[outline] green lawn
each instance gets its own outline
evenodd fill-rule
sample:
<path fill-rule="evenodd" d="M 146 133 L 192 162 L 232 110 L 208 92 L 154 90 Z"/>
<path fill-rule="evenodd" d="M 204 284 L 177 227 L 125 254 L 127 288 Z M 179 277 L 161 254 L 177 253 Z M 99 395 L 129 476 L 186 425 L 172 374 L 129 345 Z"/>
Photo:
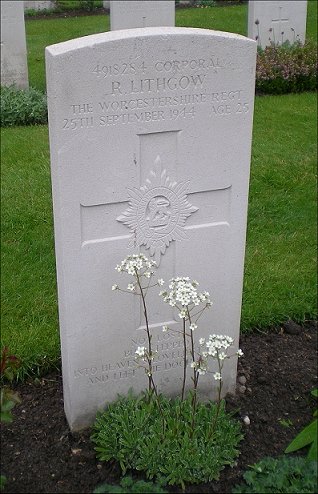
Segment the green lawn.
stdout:
<path fill-rule="evenodd" d="M 44 91 L 46 87 L 45 78 L 45 71 L 44 52 L 46 46 L 75 38 L 109 30 L 109 14 L 89 16 L 60 18 L 54 19 L 49 17 L 42 20 L 26 20 L 27 46 L 28 52 L 29 81 L 31 86 Z M 228 7 L 190 8 L 180 9 L 176 9 L 176 26 L 204 28 L 238 33 L 243 35 L 247 35 L 247 4 Z M 308 0 L 307 23 L 307 37 L 317 41 L 317 0 Z"/>
<path fill-rule="evenodd" d="M 283 322 L 289 317 L 300 322 L 316 316 L 316 182 L 315 177 L 317 153 L 317 97 L 313 92 L 293 95 L 256 97 L 255 108 L 248 227 L 242 317 L 242 330 L 248 331 L 254 328 L 265 328 L 270 324 Z M 23 359 L 23 371 L 37 364 L 57 362 L 60 354 L 57 309 L 48 136 L 47 126 L 7 128 L 1 130 L 2 166 L 1 170 L 2 206 L 1 210 L 2 228 L 2 342 Z M 45 45 L 109 29 L 109 16 L 88 16 L 78 18 L 35 20 L 27 21 L 30 79 L 31 85 L 41 89 L 45 87 L 43 50 Z M 177 24 L 231 30 L 235 22 L 237 32 L 245 33 L 246 5 L 226 8 L 188 9 L 177 10 Z M 316 38 L 317 30 L 312 18 L 317 16 L 317 2 L 309 1 L 307 30 L 308 36 Z M 215 22 L 211 27 L 211 16 L 215 16 Z"/>

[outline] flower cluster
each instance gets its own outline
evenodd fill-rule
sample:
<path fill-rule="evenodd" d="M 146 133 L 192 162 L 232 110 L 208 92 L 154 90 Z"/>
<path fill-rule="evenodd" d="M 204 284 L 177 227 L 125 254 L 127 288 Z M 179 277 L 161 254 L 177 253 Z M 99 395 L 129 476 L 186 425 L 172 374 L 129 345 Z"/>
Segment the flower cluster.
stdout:
<path fill-rule="evenodd" d="M 133 254 L 126 257 L 121 263 L 117 265 L 115 269 L 120 273 L 127 273 L 135 278 L 134 282 L 128 284 L 125 291 L 136 292 L 134 293 L 140 294 L 141 290 L 150 288 L 150 280 L 154 273 L 154 269 L 157 265 L 156 261 L 150 260 L 143 254 Z M 161 286 L 165 283 L 163 279 L 158 279 L 156 283 L 152 284 L 151 287 L 158 285 Z M 112 291 L 120 290 L 119 286 L 115 283 L 112 287 Z M 141 278 L 146 279 L 146 286 L 141 287 Z"/>
<path fill-rule="evenodd" d="M 292 45 L 285 44 L 281 46 L 270 45 L 263 50 L 259 50 L 257 57 L 256 76 L 256 89 L 262 93 L 275 94 L 282 94 L 292 92 L 298 92 L 311 90 L 315 90 L 317 86 L 317 48 L 312 42 L 308 41 L 303 45 L 297 42 Z"/>
<path fill-rule="evenodd" d="M 170 291 L 162 291 L 158 294 L 163 297 L 163 300 L 173 307 L 177 307 L 179 310 L 179 317 L 185 319 L 188 315 L 189 307 L 199 306 L 202 302 L 207 306 L 211 306 L 210 296 L 208 292 L 199 293 L 197 289 L 198 285 L 198 282 L 187 277 L 178 277 L 176 278 L 172 278 L 169 283 L 169 287 Z M 192 330 L 196 329 L 197 325 L 192 324 L 190 329 Z"/>
<path fill-rule="evenodd" d="M 218 355 L 219 360 L 224 360 L 227 356 L 224 351 L 220 351 L 223 349 L 226 350 L 232 345 L 234 340 L 230 337 L 225 335 L 220 335 L 214 334 L 210 335 L 207 341 L 202 337 L 199 341 L 200 346 L 206 346 L 207 350 L 206 352 L 206 356 L 210 356 L 214 357 Z"/>
<path fill-rule="evenodd" d="M 126 272 L 131 275 L 136 276 L 140 274 L 144 275 L 146 278 L 150 278 L 150 277 L 154 272 L 152 268 L 156 266 L 156 261 L 150 260 L 143 254 L 133 254 L 128 256 L 118 265 L 114 268 L 119 272 Z"/>
<path fill-rule="evenodd" d="M 198 359 L 197 361 L 191 363 L 191 367 L 196 369 L 198 373 L 202 375 L 207 372 L 208 362 L 208 357 L 216 358 L 218 362 L 219 366 L 219 372 L 215 372 L 213 375 L 214 379 L 219 381 L 222 379 L 221 372 L 223 366 L 224 360 L 230 358 L 232 355 L 227 355 L 226 350 L 231 347 L 234 342 L 233 338 L 229 336 L 225 335 L 215 334 L 211 334 L 208 339 L 202 338 L 199 339 L 199 343 L 200 347 L 203 347 Z M 243 352 L 239 348 L 235 355 L 242 358 Z M 204 346 L 206 350 L 203 350 Z"/>
<path fill-rule="evenodd" d="M 200 375 L 205 375 L 207 371 L 207 360 L 202 358 L 203 357 L 199 357 L 198 361 L 195 361 L 191 362 L 190 367 L 195 369 L 198 373 Z"/>

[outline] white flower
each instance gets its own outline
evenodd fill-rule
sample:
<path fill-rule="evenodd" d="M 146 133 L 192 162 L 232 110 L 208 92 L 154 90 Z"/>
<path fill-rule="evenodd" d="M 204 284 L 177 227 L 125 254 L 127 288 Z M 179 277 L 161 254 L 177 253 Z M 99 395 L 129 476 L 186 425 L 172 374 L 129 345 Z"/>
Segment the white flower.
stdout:
<path fill-rule="evenodd" d="M 133 283 L 129 283 L 131 284 L 128 284 L 127 288 L 128 290 L 133 291 L 135 290 L 135 285 Z"/>
<path fill-rule="evenodd" d="M 158 285 L 161 286 L 164 284 L 164 280 L 162 279 L 158 279 Z"/>
<path fill-rule="evenodd" d="M 141 254 L 133 254 L 126 257 L 121 263 L 117 265 L 115 269 L 119 272 L 126 272 L 134 276 L 141 275 L 145 275 L 146 277 L 150 277 L 152 273 L 146 270 L 156 265 L 155 261 L 149 261 L 145 255 Z M 143 274 L 143 269 L 145 271 Z"/>
<path fill-rule="evenodd" d="M 199 367 L 197 370 L 198 374 L 201 375 L 205 375 L 206 373 L 206 369 Z"/>
<path fill-rule="evenodd" d="M 113 284 L 115 285 L 112 285 L 112 289 L 113 291 L 118 289 L 119 288 L 117 284 Z"/>
<path fill-rule="evenodd" d="M 170 279 L 169 288 L 170 292 L 166 292 L 164 300 L 170 304 L 171 306 L 180 305 L 185 308 L 194 305 L 198 306 L 201 302 L 209 300 L 207 293 L 209 292 L 198 293 L 197 288 L 198 284 L 196 280 L 191 281 L 189 277 L 178 277 Z"/>
<path fill-rule="evenodd" d="M 144 273 L 144 275 L 146 278 L 150 278 L 152 273 L 148 271 Z"/>
<path fill-rule="evenodd" d="M 227 356 L 224 352 L 220 352 L 218 356 L 220 360 L 223 360 L 227 358 Z"/>
<path fill-rule="evenodd" d="M 146 347 L 138 347 L 136 351 L 135 350 L 135 354 L 139 357 L 145 357 L 145 355 Z"/>
<path fill-rule="evenodd" d="M 238 356 L 238 357 L 242 357 L 244 354 L 242 350 L 240 349 L 239 348 L 237 352 L 236 352 Z"/>
<path fill-rule="evenodd" d="M 162 328 L 163 333 L 164 332 L 167 332 L 169 329 L 170 328 L 166 325 L 165 324 Z"/>
<path fill-rule="evenodd" d="M 196 368 L 197 365 L 196 362 L 191 362 L 190 367 L 192 368 Z"/>
<path fill-rule="evenodd" d="M 198 326 L 194 323 L 191 323 L 189 327 L 191 331 L 195 331 L 193 330 L 197 329 Z"/>
<path fill-rule="evenodd" d="M 200 338 L 199 341 L 199 345 L 201 346 L 205 344 L 205 338 Z"/>
<path fill-rule="evenodd" d="M 179 314 L 179 317 L 182 318 L 186 318 L 187 312 L 185 309 L 182 309 Z"/>
<path fill-rule="evenodd" d="M 214 357 L 217 355 L 217 351 L 212 347 L 211 346 L 208 350 L 208 355 Z"/>
<path fill-rule="evenodd" d="M 215 372 L 213 375 L 214 379 L 217 380 L 221 380 L 222 378 L 220 373 L 219 372 Z"/>

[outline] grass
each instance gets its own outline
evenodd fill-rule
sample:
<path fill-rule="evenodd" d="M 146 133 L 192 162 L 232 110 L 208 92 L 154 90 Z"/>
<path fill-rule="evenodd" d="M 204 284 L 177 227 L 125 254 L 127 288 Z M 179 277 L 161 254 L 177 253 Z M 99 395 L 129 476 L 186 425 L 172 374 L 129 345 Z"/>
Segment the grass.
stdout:
<path fill-rule="evenodd" d="M 298 321 L 316 317 L 316 301 L 315 238 L 316 230 L 315 185 L 316 141 L 316 96 L 313 92 L 297 95 L 256 97 L 254 128 L 245 277 L 242 316 L 242 329 L 248 331 L 256 327 L 264 328 L 273 323 L 281 323 L 289 317 Z M 58 329 L 55 270 L 49 162 L 48 133 L 46 126 L 2 129 L 2 260 L 2 342 L 10 347 L 10 351 L 21 357 L 23 361 L 22 371 L 27 371 L 36 364 L 43 366 L 58 362 L 60 353 Z"/>
<path fill-rule="evenodd" d="M 316 273 L 315 268 L 316 246 L 316 183 L 315 178 L 317 153 L 316 94 L 304 93 L 300 95 L 268 96 L 256 99 L 254 125 L 247 247 L 242 315 L 242 325 L 244 329 L 276 323 L 291 318 L 299 321 L 315 316 L 316 298 Z"/>
<path fill-rule="evenodd" d="M 273 323 L 279 323 L 289 318 L 299 321 L 316 316 L 315 238 L 316 233 L 315 200 L 315 166 L 317 154 L 316 144 L 316 95 L 311 92 L 298 95 L 256 97 L 255 110 L 247 247 L 242 316 L 242 330 L 248 331 L 256 327 L 264 328 Z M 41 373 L 48 366 L 58 362 L 60 353 L 57 307 L 48 139 L 47 126 L 9 128 L 1 130 L 2 168 L 1 172 L 2 202 L 2 342 L 23 360 L 22 372 L 27 372 L 39 365 Z M 26 21 L 30 85 L 45 91 L 44 58 L 44 47 L 64 40 L 109 30 L 109 15 L 90 16 Z M 246 34 L 247 4 L 229 7 L 213 7 L 205 9 L 177 9 L 176 25 L 210 28 Z M 308 4 L 307 37 L 317 40 L 317 1 L 310 0 Z"/>
<path fill-rule="evenodd" d="M 35 362 L 56 361 L 58 356 L 59 338 L 58 332 L 53 238 L 50 183 L 48 140 L 47 126 L 21 127 L 3 130 L 1 142 L 2 150 L 1 188 L 2 200 L 1 216 L 2 232 L 2 332 L 3 342 L 8 345 L 11 351 L 21 357 L 26 368 L 30 367 Z"/>
<path fill-rule="evenodd" d="M 109 15 L 104 15 L 84 16 L 80 17 L 50 18 L 35 20 L 26 19 L 26 24 L 29 76 L 29 82 L 31 86 L 44 91 L 46 87 L 45 76 L 44 50 L 46 46 L 75 38 L 102 32 L 109 30 Z M 247 35 L 247 4 L 228 7 L 189 8 L 176 10 L 176 26 L 204 28 L 238 33 L 243 35 Z M 307 12 L 307 37 L 317 41 L 317 0 L 309 0 Z"/>

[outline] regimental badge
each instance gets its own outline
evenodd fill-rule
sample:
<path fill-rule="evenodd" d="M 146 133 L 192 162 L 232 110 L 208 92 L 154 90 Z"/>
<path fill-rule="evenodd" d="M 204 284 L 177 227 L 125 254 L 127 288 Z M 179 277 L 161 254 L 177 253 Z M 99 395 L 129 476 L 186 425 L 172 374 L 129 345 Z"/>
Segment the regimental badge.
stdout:
<path fill-rule="evenodd" d="M 128 246 L 130 248 L 143 245 L 150 250 L 150 255 L 154 257 L 159 265 L 161 255 L 165 253 L 166 249 L 172 241 L 180 240 L 186 238 L 186 232 L 184 228 L 186 220 L 190 215 L 199 209 L 189 203 L 186 192 L 189 186 L 189 181 L 179 183 L 171 181 L 167 173 L 166 169 L 162 169 L 160 155 L 155 160 L 154 168 L 150 173 L 145 185 L 139 188 L 128 189 L 129 197 L 129 206 L 116 220 L 128 226 L 132 232 L 132 238 Z"/>

